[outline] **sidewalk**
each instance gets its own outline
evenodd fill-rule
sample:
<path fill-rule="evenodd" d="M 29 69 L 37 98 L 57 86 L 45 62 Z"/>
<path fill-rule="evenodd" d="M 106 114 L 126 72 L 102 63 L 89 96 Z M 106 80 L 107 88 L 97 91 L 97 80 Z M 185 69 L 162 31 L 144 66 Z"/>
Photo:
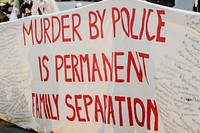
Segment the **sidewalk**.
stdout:
<path fill-rule="evenodd" d="M 27 130 L 17 126 L 11 123 L 5 121 L 1 119 L 0 120 L 0 133 L 38 133 L 36 131 L 32 130 Z"/>

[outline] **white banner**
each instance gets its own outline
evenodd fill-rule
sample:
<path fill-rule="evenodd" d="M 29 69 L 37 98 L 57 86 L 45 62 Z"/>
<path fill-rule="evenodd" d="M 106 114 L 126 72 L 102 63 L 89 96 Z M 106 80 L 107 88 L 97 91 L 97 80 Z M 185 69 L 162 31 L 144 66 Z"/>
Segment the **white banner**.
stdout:
<path fill-rule="evenodd" d="M 196 13 L 178 10 L 151 4 L 142 1 L 130 0 L 108 0 L 71 10 L 49 15 L 31 17 L 8 23 L 4 23 L 0 25 L 0 99 L 0 112 L 7 120 L 25 128 L 32 128 L 39 132 L 76 133 L 119 133 L 123 132 L 130 133 L 152 133 L 156 132 L 163 133 L 200 133 L 200 93 L 199 89 L 200 85 L 200 65 L 199 61 L 200 53 L 200 15 Z"/>

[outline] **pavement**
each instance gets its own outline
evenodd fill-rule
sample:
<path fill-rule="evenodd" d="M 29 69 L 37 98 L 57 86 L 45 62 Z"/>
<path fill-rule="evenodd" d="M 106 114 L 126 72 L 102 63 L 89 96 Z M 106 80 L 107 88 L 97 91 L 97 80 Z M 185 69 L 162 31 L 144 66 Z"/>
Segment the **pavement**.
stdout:
<path fill-rule="evenodd" d="M 5 121 L 1 119 L 0 120 L 0 133 L 38 133 L 36 131 L 32 130 L 22 129 L 24 128 L 19 127 L 16 125 Z"/>

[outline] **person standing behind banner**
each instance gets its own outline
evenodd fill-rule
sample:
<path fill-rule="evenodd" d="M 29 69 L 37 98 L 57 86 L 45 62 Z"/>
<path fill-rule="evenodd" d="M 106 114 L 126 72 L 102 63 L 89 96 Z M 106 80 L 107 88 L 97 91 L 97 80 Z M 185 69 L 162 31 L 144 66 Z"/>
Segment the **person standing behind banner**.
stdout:
<path fill-rule="evenodd" d="M 31 13 L 33 2 L 31 1 L 28 1 L 24 2 L 21 6 L 21 10 L 23 14 L 23 17 L 31 16 L 32 14 Z"/>
<path fill-rule="evenodd" d="M 8 18 L 10 18 L 10 16 L 13 6 L 9 3 L 7 2 L 3 7 L 3 8 L 2 12 L 5 13 Z"/>
<path fill-rule="evenodd" d="M 57 6 L 55 1 L 53 0 L 33 0 L 32 13 L 32 15 L 40 15 L 47 14 L 55 12 L 56 12 L 60 11 L 58 10 L 58 6 Z"/>
<path fill-rule="evenodd" d="M 1 10 L 0 13 L 0 23 L 4 22 L 9 21 L 9 18 L 5 15 L 7 14 L 4 14 Z"/>
<path fill-rule="evenodd" d="M 200 12 L 200 0 L 195 0 L 194 6 L 193 7 L 193 11 L 198 12 Z"/>

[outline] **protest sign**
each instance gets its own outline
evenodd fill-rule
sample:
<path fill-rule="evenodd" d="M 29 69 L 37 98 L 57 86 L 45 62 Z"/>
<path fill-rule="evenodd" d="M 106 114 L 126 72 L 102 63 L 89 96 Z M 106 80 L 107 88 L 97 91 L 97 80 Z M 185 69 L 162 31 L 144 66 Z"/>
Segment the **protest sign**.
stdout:
<path fill-rule="evenodd" d="M 24 128 L 32 128 L 40 132 L 63 132 L 67 133 L 76 132 L 104 133 L 119 132 L 152 133 L 157 132 L 162 133 L 166 132 L 171 133 L 186 133 L 190 132 L 197 133 L 200 131 L 199 95 L 200 71 L 199 57 L 200 51 L 199 41 L 200 31 L 199 25 L 200 15 L 195 13 L 173 9 L 135 0 L 117 0 L 114 2 L 108 0 L 71 10 L 42 16 L 35 16 L 0 25 L 0 47 L 0 69 L 1 76 L 0 97 L 0 112 L 10 121 Z"/>

